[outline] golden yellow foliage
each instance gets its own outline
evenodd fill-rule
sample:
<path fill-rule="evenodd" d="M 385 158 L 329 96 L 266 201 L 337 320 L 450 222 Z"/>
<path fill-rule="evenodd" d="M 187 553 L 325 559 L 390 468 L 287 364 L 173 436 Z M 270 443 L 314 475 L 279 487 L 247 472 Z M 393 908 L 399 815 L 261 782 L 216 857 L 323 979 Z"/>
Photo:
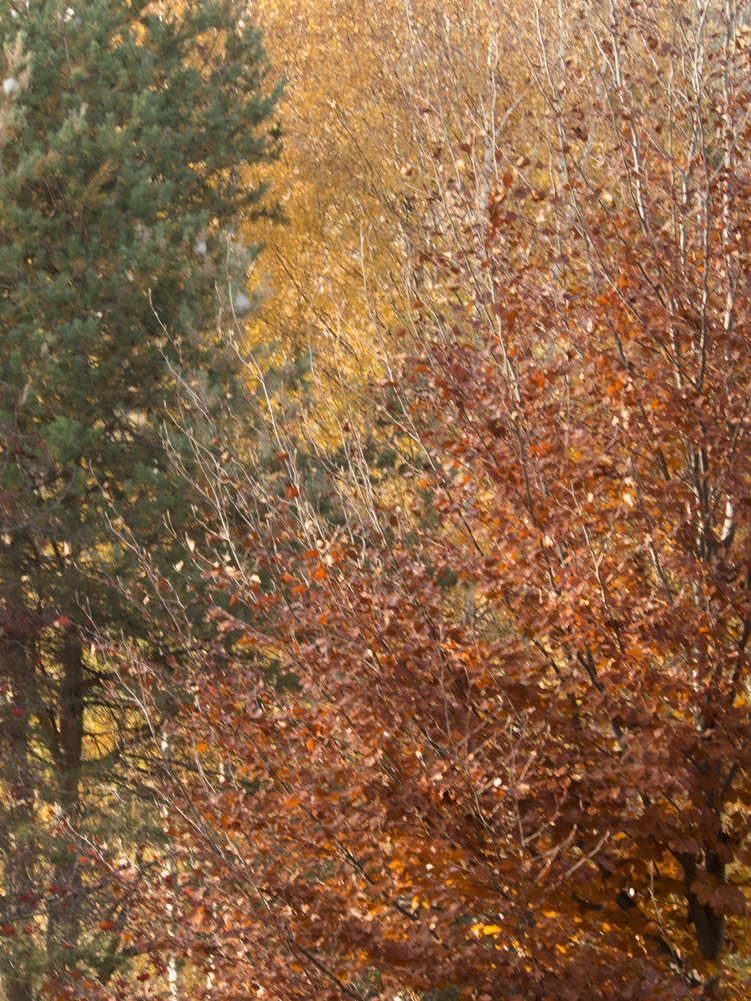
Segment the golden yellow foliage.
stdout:
<path fill-rule="evenodd" d="M 426 239 L 427 198 L 435 191 L 433 160 L 447 147 L 446 136 L 494 133 L 516 103 L 517 57 L 510 41 L 501 42 L 492 1 L 425 0 L 413 10 L 401 0 L 364 0 L 356 5 L 340 0 L 324 4 L 311 0 L 252 0 L 248 13 L 262 29 L 269 58 L 288 80 L 280 117 L 285 136 L 283 160 L 269 174 L 289 221 L 284 226 L 270 225 L 265 235 L 267 248 L 256 273 L 256 289 L 268 295 L 263 309 L 249 329 L 250 344 L 278 344 L 283 352 L 313 348 L 319 387 L 327 398 L 337 400 L 336 411 L 352 416 L 352 389 L 388 371 L 393 361 L 384 347 L 384 333 L 395 325 L 407 325 L 408 306 L 413 295 L 410 261 L 423 247 Z M 462 170 L 455 161 L 447 170 Z"/>

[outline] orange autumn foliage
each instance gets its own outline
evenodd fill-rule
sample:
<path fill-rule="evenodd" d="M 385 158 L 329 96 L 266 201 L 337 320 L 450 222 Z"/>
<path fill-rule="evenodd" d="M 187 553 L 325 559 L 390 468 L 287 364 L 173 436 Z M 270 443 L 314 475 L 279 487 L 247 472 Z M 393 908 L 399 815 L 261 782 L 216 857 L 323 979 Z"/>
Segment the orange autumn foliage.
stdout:
<path fill-rule="evenodd" d="M 456 135 L 441 123 L 436 91 L 422 142 L 429 226 L 410 265 L 408 322 L 389 344 L 392 374 L 373 390 L 372 409 L 400 446 L 418 456 L 397 510 L 384 488 L 368 508 L 342 494 L 342 524 L 327 528 L 287 450 L 278 490 L 241 463 L 204 460 L 192 483 L 204 498 L 208 540 L 192 556 L 204 568 L 206 620 L 217 625 L 216 643 L 197 646 L 180 607 L 163 596 L 155 622 L 191 652 L 175 670 L 183 711 L 163 718 L 163 733 L 192 750 L 170 767 L 155 767 L 152 788 L 170 806 L 180 880 L 156 896 L 177 917 L 170 938 L 143 948 L 188 954 L 211 975 L 211 997 L 386 998 L 452 987 L 468 999 L 744 998 L 748 978 L 751 773 L 748 640 L 751 635 L 751 284 L 748 55 L 742 21 L 717 3 L 698 13 L 664 3 L 584 4 L 568 21 L 536 4 L 516 23 L 535 90 L 519 132 Z M 131 649 L 130 656 L 155 689 L 168 683 Z M 144 553 L 145 587 L 158 568 Z M 333 457 L 327 469 L 335 492 L 338 472 Z"/>

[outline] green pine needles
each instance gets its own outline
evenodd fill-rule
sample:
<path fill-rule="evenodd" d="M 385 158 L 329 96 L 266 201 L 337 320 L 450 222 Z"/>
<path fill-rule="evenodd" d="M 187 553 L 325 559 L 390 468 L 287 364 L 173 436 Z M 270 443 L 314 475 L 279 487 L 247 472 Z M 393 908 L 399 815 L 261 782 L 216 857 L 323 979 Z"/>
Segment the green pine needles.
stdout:
<path fill-rule="evenodd" d="M 219 315 L 242 291 L 246 275 L 228 273 L 239 220 L 269 210 L 252 168 L 277 156 L 280 137 L 271 120 L 278 96 L 257 30 L 244 24 L 235 2 L 194 0 L 173 13 L 145 0 L 83 0 L 68 8 L 51 0 L 11 0 L 0 14 L 0 36 L 6 53 L 0 102 L 0 761 L 0 929 L 0 974 L 8 1001 L 31 1001 L 45 975 L 85 968 L 104 981 L 118 968 L 116 942 L 104 931 L 90 927 L 85 876 L 69 855 L 50 848 L 66 823 L 80 828 L 94 822 L 86 778 L 114 768 L 125 742 L 136 738 L 104 695 L 106 682 L 84 636 L 89 615 L 114 631 L 138 636 L 138 618 L 101 581 L 130 573 L 128 555 L 109 531 L 108 518 L 122 513 L 139 543 L 151 548 L 175 543 L 164 527 L 168 517 L 175 531 L 190 523 L 190 506 L 163 450 L 164 423 L 173 401 L 176 376 L 198 379 L 217 412 L 232 385 L 234 365 L 217 332 Z M 68 889 L 68 909 L 49 903 L 48 883 Z"/>

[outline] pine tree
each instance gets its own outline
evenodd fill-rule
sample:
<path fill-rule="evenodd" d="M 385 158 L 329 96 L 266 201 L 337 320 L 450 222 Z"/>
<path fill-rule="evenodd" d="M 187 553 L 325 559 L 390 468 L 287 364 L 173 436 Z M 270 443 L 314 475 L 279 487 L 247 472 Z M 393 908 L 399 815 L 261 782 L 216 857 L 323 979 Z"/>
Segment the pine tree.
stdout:
<path fill-rule="evenodd" d="M 136 637 L 143 624 L 102 580 L 127 579 L 133 567 L 108 527 L 113 516 L 124 516 L 139 542 L 153 550 L 174 545 L 190 519 L 190 501 L 168 463 L 162 439 L 177 376 L 192 382 L 215 413 L 232 390 L 233 367 L 217 333 L 217 310 L 231 316 L 247 309 L 243 270 L 232 242 L 239 219 L 265 211 L 265 188 L 248 180 L 249 168 L 275 157 L 279 138 L 270 121 L 278 94 L 259 37 L 230 0 L 192 0 L 178 16 L 166 16 L 145 0 L 82 0 L 71 9 L 51 0 L 7 3 L 0 17 L 5 63 L 0 109 L 0 764 L 0 858 L 4 895 L 0 900 L 0 969 L 7 1001 L 32 999 L 44 974 L 85 967 L 106 980 L 119 962 L 109 927 L 126 919 L 123 911 L 93 930 L 87 911 L 88 891 L 78 852 L 69 853 L 66 829 L 92 822 L 95 812 L 86 792 L 92 780 L 108 771 L 129 739 L 126 719 L 105 726 L 107 681 L 85 639 L 89 622 Z"/>

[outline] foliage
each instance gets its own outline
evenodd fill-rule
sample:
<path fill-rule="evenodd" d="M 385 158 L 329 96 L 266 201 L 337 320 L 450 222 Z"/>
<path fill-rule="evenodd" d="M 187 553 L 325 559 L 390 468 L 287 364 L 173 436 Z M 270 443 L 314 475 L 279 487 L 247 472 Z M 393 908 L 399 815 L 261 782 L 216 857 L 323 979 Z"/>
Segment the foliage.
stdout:
<path fill-rule="evenodd" d="M 379 418 L 422 451 L 427 468 L 405 484 L 399 509 L 373 485 L 370 505 L 344 499 L 344 530 L 325 533 L 293 475 L 277 504 L 256 504 L 258 484 L 239 464 L 193 475 L 214 533 L 191 556 L 202 568 L 217 642 L 200 647 L 180 676 L 192 699 L 173 725 L 189 737 L 194 765 L 155 768 L 154 789 L 170 803 L 181 879 L 157 904 L 181 916 L 172 932 L 144 949 L 187 954 L 209 974 L 211 996 L 368 997 L 451 989 L 476 999 L 745 997 L 749 952 L 749 569 L 749 141 L 746 36 L 732 8 L 583 4 L 574 23 L 535 5 L 516 27 L 537 90 L 524 134 L 451 137 L 435 105 L 425 119 L 443 146 L 424 146 L 433 190 L 430 241 L 414 266 L 411 322 L 393 341 L 402 368 L 378 393 Z M 297 674 L 300 692 L 281 692 L 267 682 L 271 659 Z M 158 626 L 189 639 L 184 611 L 165 601 Z M 141 659 L 138 670 L 158 689 L 160 675 Z M 138 651 L 111 650 L 126 665 Z"/>
<path fill-rule="evenodd" d="M 343 0 L 321 4 L 313 0 L 254 0 L 248 7 L 262 28 L 270 55 L 288 80 L 280 109 L 286 138 L 282 158 L 283 170 L 275 172 L 272 187 L 283 204 L 289 222 L 266 233 L 267 251 L 254 276 L 265 303 L 248 328 L 249 344 L 274 345 L 281 356 L 300 347 L 314 350 L 316 384 L 327 405 L 313 409 L 308 418 L 320 440 L 342 444 L 344 423 L 359 428 L 370 420 L 370 400 L 362 390 L 374 378 L 383 378 L 394 362 L 388 331 L 405 320 L 405 295 L 411 280 L 410 259 L 425 245 L 424 208 L 429 189 L 422 169 L 425 95 L 437 90 L 450 133 L 490 125 L 501 89 L 514 91 L 523 71 L 512 33 L 498 32 L 496 6 L 488 0 L 424 0 L 413 6 L 398 0 L 364 0 L 354 5 Z M 494 68 L 489 72 L 488 43 L 493 47 Z"/>
<path fill-rule="evenodd" d="M 236 348 L 255 394 L 231 415 L 176 357 L 169 372 L 181 395 L 174 436 L 160 456 L 193 504 L 191 527 L 173 521 L 174 558 L 142 531 L 134 504 L 106 543 L 141 570 L 136 583 L 100 566 L 118 602 L 139 609 L 144 631 L 116 636 L 106 621 L 94 653 L 103 684 L 143 727 L 127 781 L 160 809 L 152 844 L 125 865 L 98 845 L 87 855 L 93 882 L 112 888 L 112 949 L 134 959 L 135 981 L 118 981 L 101 965 L 85 982 L 59 975 L 48 987 L 62 997 L 173 996 L 308 998 L 542 999 L 743 998 L 748 993 L 751 766 L 748 749 L 751 526 L 749 502 L 750 114 L 748 32 L 734 3 L 621 2 L 437 5 L 398 18 L 396 5 L 334 6 L 314 22 L 303 0 L 284 21 L 270 0 L 256 5 L 288 52 L 292 94 L 293 227 L 273 248 L 288 285 L 268 316 L 351 333 L 366 360 L 348 367 L 335 351 L 323 381 L 312 353 L 313 385 L 343 396 L 323 401 L 264 364 L 258 353 Z M 380 212 L 373 267 L 358 289 L 349 261 L 360 217 Z M 28 756 L 21 755 L 14 832 L 18 846 L 33 844 L 20 812 L 28 808 Z M 350 121 L 385 107 L 392 117 L 359 140 Z M 321 259 L 327 266 L 329 312 L 313 283 Z M 310 67 L 326 43 L 335 57 L 320 77 Z M 367 282 L 374 273 L 392 285 L 374 300 Z M 251 341 L 268 321 L 252 315 Z M 179 329 L 179 310 L 157 332 Z M 58 618 L 60 650 L 71 626 Z"/>
<path fill-rule="evenodd" d="M 268 67 L 256 29 L 238 27 L 232 3 L 207 1 L 189 5 L 179 19 L 160 14 L 144 0 L 85 1 L 72 8 L 37 0 L 4 5 L 0 22 L 6 57 L 0 120 L 0 418 L 2 457 L 0 504 L 0 616 L 2 620 L 0 726 L 3 759 L 0 854 L 4 889 L 0 968 L 8 1001 L 35 996 L 41 972 L 92 967 L 106 980 L 118 966 L 120 942 L 109 933 L 126 919 L 82 865 L 81 843 L 117 867 L 118 839 L 131 837 L 136 856 L 152 838 L 147 818 L 134 816 L 121 797 L 115 765 L 141 740 L 144 724 L 124 708 L 85 633 L 92 622 L 132 637 L 146 635 L 142 619 L 107 581 L 131 579 L 135 568 L 107 527 L 113 518 L 125 515 L 139 540 L 166 553 L 172 543 L 166 522 L 180 529 L 191 523 L 190 501 L 162 446 L 177 377 L 194 380 L 217 413 L 233 387 L 233 363 L 217 338 L 217 308 L 225 324 L 242 275 L 233 259 L 237 215 L 263 209 L 263 187 L 238 184 L 237 168 L 275 157 L 278 141 L 268 122 L 278 93 L 268 83 Z"/>

